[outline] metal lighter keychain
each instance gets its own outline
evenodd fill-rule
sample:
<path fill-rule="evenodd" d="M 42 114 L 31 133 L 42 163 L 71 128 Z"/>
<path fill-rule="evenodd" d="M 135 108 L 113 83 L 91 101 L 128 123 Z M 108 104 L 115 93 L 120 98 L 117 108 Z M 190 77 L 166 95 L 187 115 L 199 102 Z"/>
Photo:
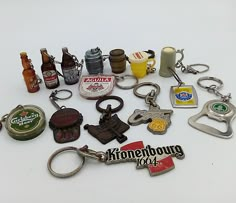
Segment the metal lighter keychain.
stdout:
<path fill-rule="evenodd" d="M 208 92 L 213 93 L 217 96 L 219 96 L 222 98 L 219 100 L 211 100 L 206 103 L 203 108 L 201 112 L 189 118 L 188 123 L 194 128 L 201 131 L 217 137 L 224 138 L 231 138 L 233 135 L 233 130 L 231 125 L 233 120 L 236 116 L 236 107 L 232 104 L 230 103 L 231 95 L 231 94 L 226 95 L 222 95 L 218 90 L 223 86 L 223 82 L 219 79 L 214 77 L 210 77 L 206 76 L 208 77 L 202 77 L 198 79 L 197 84 L 201 87 L 208 90 Z M 227 126 L 227 131 L 223 132 L 217 129 L 206 124 L 198 123 L 197 120 L 204 116 L 206 116 L 211 119 L 215 120 L 219 122 L 225 122 Z M 205 86 L 200 83 L 205 80 L 212 80 L 220 84 L 218 86 L 215 85 Z"/>
<path fill-rule="evenodd" d="M 54 101 L 68 99 L 72 96 L 72 92 L 69 90 L 63 89 L 61 90 L 57 90 L 53 91 L 49 97 L 51 102 L 57 109 L 57 110 L 51 117 L 49 123 L 50 128 L 53 130 L 54 138 L 54 140 L 58 143 L 64 143 L 73 141 L 78 139 L 80 135 L 80 126 L 83 120 L 83 116 L 80 112 L 73 108 L 67 108 L 64 106 L 60 106 Z M 58 97 L 57 94 L 61 92 L 68 93 L 69 93 L 69 97 Z"/>
<path fill-rule="evenodd" d="M 149 123 L 147 129 L 154 134 L 162 134 L 166 133 L 167 129 L 171 123 L 170 117 L 173 112 L 172 110 L 166 109 L 160 109 L 159 105 L 155 101 L 160 91 L 160 89 L 159 85 L 154 83 L 148 82 L 144 82 L 139 84 L 132 90 L 137 97 L 144 98 L 146 104 L 149 104 L 149 110 L 144 110 L 136 109 L 132 115 L 128 118 L 128 123 L 133 126 L 138 125 L 144 123 Z M 137 92 L 138 89 L 143 86 L 151 86 L 155 88 L 155 90 L 150 90 L 152 91 L 145 95 L 143 95 Z"/>
<path fill-rule="evenodd" d="M 180 145 L 175 145 L 152 148 L 149 144 L 145 147 L 142 141 L 138 141 L 126 145 L 120 148 L 115 148 L 109 149 L 105 152 L 90 150 L 86 144 L 84 147 L 79 148 L 73 147 L 66 147 L 58 150 L 53 153 L 50 157 L 47 164 L 48 169 L 51 174 L 56 177 L 61 178 L 65 178 L 70 177 L 74 175 L 80 171 L 84 164 L 86 158 L 90 158 L 95 159 L 108 165 L 113 164 L 127 162 L 136 162 L 136 168 L 139 169 L 148 168 L 150 175 L 153 176 L 163 174 L 175 168 L 174 163 L 172 157 L 176 157 L 178 159 L 183 159 L 185 156 L 183 149 Z M 54 170 L 52 166 L 53 161 L 57 156 L 66 151 L 73 151 L 77 153 L 81 160 L 80 165 L 74 170 L 70 172 L 66 173 L 59 173 Z"/>

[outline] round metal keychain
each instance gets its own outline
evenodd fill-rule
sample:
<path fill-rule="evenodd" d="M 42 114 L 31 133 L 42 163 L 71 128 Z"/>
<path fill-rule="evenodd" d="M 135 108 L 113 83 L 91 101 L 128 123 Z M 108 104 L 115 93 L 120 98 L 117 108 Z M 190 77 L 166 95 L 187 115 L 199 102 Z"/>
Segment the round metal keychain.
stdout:
<path fill-rule="evenodd" d="M 124 104 L 123 99 L 117 96 L 106 96 L 99 98 L 96 103 L 96 109 L 103 114 L 101 116 L 100 118 L 99 125 L 93 125 L 85 124 L 84 129 L 88 130 L 89 133 L 103 144 L 106 144 L 111 141 L 115 139 L 120 143 L 122 143 L 127 140 L 127 138 L 123 133 L 129 129 L 129 125 L 120 120 L 117 114 L 112 115 L 112 113 L 115 113 L 122 109 L 122 108 Z M 100 105 L 103 101 L 107 101 L 105 100 L 115 100 L 119 102 L 118 106 L 114 108 L 112 108 L 111 103 L 107 105 L 106 109 L 101 108 Z"/>
<path fill-rule="evenodd" d="M 193 127 L 201 131 L 217 137 L 224 138 L 231 138 L 233 135 L 232 122 L 233 120 L 236 116 L 236 107 L 232 104 L 230 103 L 231 95 L 231 94 L 226 95 L 222 95 L 219 91 L 223 86 L 223 82 L 219 79 L 214 77 L 210 77 L 206 76 L 208 77 L 202 77 L 198 79 L 197 84 L 201 87 L 205 89 L 209 92 L 221 97 L 221 99 L 208 101 L 204 106 L 201 112 L 189 118 L 188 123 Z M 206 116 L 211 119 L 215 120 L 219 122 L 225 122 L 227 126 L 227 131 L 223 132 L 215 128 L 205 124 L 199 123 L 197 123 L 197 120 L 204 116 Z M 205 80 L 211 80 L 216 82 L 220 85 L 216 85 L 204 86 L 201 82 Z"/>
<path fill-rule="evenodd" d="M 72 97 L 72 93 L 71 91 L 66 89 L 61 89 L 63 90 L 57 90 L 53 91 L 49 97 L 51 102 L 58 110 L 51 117 L 49 123 L 50 128 L 53 130 L 54 138 L 54 140 L 58 143 L 64 143 L 73 141 L 77 140 L 80 136 L 80 126 L 83 120 L 83 116 L 80 112 L 73 108 L 67 108 L 63 106 L 60 107 L 55 101 L 60 100 L 64 100 L 68 99 Z M 68 93 L 69 93 L 69 96 L 65 97 L 58 97 L 57 94 L 61 92 Z"/>
<path fill-rule="evenodd" d="M 162 109 L 160 109 L 160 107 L 155 101 L 160 91 L 160 87 L 158 84 L 149 82 L 144 82 L 135 86 L 133 90 L 134 94 L 138 97 L 145 99 L 145 103 L 149 105 L 149 110 L 144 110 L 136 109 L 133 114 L 129 117 L 128 122 L 129 124 L 134 126 L 137 125 L 144 123 L 149 123 L 147 129 L 154 134 L 162 134 L 166 133 L 167 129 L 171 123 L 170 117 L 173 112 L 172 110 Z M 156 89 L 151 90 L 148 94 L 144 95 L 140 94 L 137 90 L 143 86 L 151 86 L 155 88 Z"/>
<path fill-rule="evenodd" d="M 40 107 L 33 105 L 19 105 L 9 113 L 2 117 L 0 124 L 0 128 L 2 126 L 1 122 L 5 121 L 5 127 L 7 130 L 9 135 L 14 139 L 24 141 L 32 139 L 36 137 L 42 133 L 44 131 L 46 123 L 45 113 L 44 112 Z"/>

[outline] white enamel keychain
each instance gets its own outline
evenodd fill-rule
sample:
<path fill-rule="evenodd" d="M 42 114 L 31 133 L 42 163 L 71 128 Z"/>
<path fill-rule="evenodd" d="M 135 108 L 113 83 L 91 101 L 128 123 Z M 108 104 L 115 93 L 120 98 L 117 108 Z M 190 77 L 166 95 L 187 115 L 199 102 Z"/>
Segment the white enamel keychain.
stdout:
<path fill-rule="evenodd" d="M 209 92 L 221 97 L 221 99 L 208 101 L 204 106 L 201 112 L 189 118 L 188 123 L 194 128 L 201 131 L 217 137 L 224 138 L 231 138 L 233 135 L 232 122 L 236 116 L 236 107 L 232 104 L 230 103 L 231 95 L 231 94 L 226 95 L 222 95 L 218 90 L 222 87 L 223 87 L 223 83 L 220 79 L 213 77 L 202 77 L 198 79 L 197 84 L 201 87 L 205 89 Z M 206 116 L 209 118 L 217 121 L 226 123 L 227 129 L 225 132 L 219 130 L 206 124 L 195 122 L 199 119 L 204 116 Z M 215 85 L 205 86 L 200 83 L 205 80 L 212 80 L 220 84 L 218 86 Z"/>

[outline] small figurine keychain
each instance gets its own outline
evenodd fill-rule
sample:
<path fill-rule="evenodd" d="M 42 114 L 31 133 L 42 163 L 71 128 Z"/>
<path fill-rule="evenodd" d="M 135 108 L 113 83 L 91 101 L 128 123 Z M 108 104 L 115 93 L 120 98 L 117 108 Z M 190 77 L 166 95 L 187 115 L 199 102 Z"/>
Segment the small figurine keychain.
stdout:
<path fill-rule="evenodd" d="M 170 117 L 173 112 L 172 110 L 162 109 L 161 110 L 159 106 L 155 101 L 160 91 L 160 87 L 158 84 L 149 82 L 144 82 L 135 86 L 133 90 L 135 96 L 145 99 L 145 103 L 149 105 L 149 110 L 144 110 L 136 109 L 133 114 L 129 117 L 128 122 L 129 124 L 133 126 L 138 125 L 144 123 L 149 123 L 147 129 L 154 134 L 162 134 L 166 133 L 167 129 L 171 123 L 170 118 Z M 144 86 L 151 86 L 155 88 L 155 90 L 151 90 L 148 94 L 144 95 L 141 94 L 137 92 L 138 89 Z"/>
<path fill-rule="evenodd" d="M 41 134 L 44 131 L 46 123 L 46 120 L 44 111 L 39 107 L 35 105 L 18 105 L 17 107 L 12 110 L 9 114 L 4 115 L 0 121 L 0 129 L 2 128 L 2 124 L 1 122 L 5 122 L 5 127 L 7 130 L 9 135 L 13 138 L 17 140 L 24 141 L 29 140 L 35 138 Z"/>
<path fill-rule="evenodd" d="M 59 100 L 63 100 L 71 98 L 72 94 L 71 90 L 63 89 L 61 90 L 57 90 L 53 91 L 49 97 L 51 102 L 58 110 L 51 117 L 49 123 L 50 128 L 53 130 L 54 138 L 54 140 L 58 143 L 64 143 L 71 142 L 77 140 L 80 136 L 80 126 L 83 120 L 83 116 L 80 112 L 73 108 L 67 108 L 64 106 L 59 106 L 55 101 Z M 65 92 L 69 93 L 69 96 L 65 97 L 58 97 L 57 94 L 62 92 L 66 93 Z"/>
<path fill-rule="evenodd" d="M 182 62 L 184 58 L 184 56 L 183 49 L 179 50 L 176 51 L 175 48 L 171 47 L 165 47 L 162 49 L 161 56 L 161 62 L 159 74 L 163 77 L 170 77 L 175 76 L 173 77 L 177 80 L 178 84 L 177 86 L 171 86 L 170 91 L 170 97 L 171 103 L 174 108 L 196 108 L 198 105 L 198 100 L 197 93 L 193 85 L 185 85 L 185 84 L 180 78 L 177 73 L 176 74 L 175 68 L 180 68 L 183 73 L 191 73 L 195 74 L 199 73 L 203 73 L 209 70 L 209 66 L 205 64 L 193 64 L 185 66 Z M 176 62 L 176 54 L 180 54 L 181 58 Z M 203 67 L 202 70 L 197 70 L 192 67 Z"/>
<path fill-rule="evenodd" d="M 201 112 L 189 118 L 188 123 L 194 128 L 201 131 L 217 137 L 224 138 L 231 138 L 233 135 L 233 130 L 231 125 L 233 120 L 236 116 L 236 107 L 232 104 L 230 103 L 231 95 L 231 94 L 226 95 L 222 95 L 219 91 L 219 89 L 223 86 L 223 82 L 219 79 L 214 77 L 210 77 L 206 76 L 208 77 L 202 77 L 198 79 L 197 84 L 201 87 L 205 89 L 209 92 L 221 97 L 221 99 L 208 101 L 204 106 Z M 223 132 L 215 128 L 205 124 L 198 123 L 197 120 L 204 116 L 206 116 L 211 119 L 215 120 L 219 122 L 225 122 L 227 126 L 227 131 Z M 216 82 L 219 83 L 219 86 L 216 85 L 204 86 L 201 82 L 206 80 L 211 80 Z"/>
<path fill-rule="evenodd" d="M 120 143 L 126 142 L 127 138 L 123 133 L 129 129 L 129 125 L 120 120 L 117 114 L 112 115 L 112 113 L 115 113 L 122 109 L 122 108 L 124 104 L 123 99 L 117 96 L 105 96 L 100 98 L 99 98 L 96 103 L 96 108 L 98 111 L 102 113 L 102 114 L 100 118 L 99 125 L 93 125 L 85 124 L 84 129 L 88 130 L 89 133 L 103 144 L 106 144 L 111 141 L 115 139 Z M 103 101 L 107 101 L 105 100 L 115 100 L 119 102 L 120 104 L 116 108 L 112 108 L 111 104 L 107 105 L 106 109 L 101 108 L 100 105 Z"/>
<path fill-rule="evenodd" d="M 137 142 L 130 143 L 120 148 L 113 148 L 109 149 L 105 152 L 100 151 L 96 151 L 89 149 L 87 145 L 80 148 L 73 147 L 71 146 L 62 148 L 54 152 L 50 157 L 47 164 L 47 168 L 52 175 L 58 178 L 67 178 L 72 176 L 76 174 L 80 171 L 84 164 L 86 159 L 95 159 L 107 165 L 119 163 L 130 162 L 136 162 L 136 169 L 140 169 L 147 168 L 149 172 L 150 176 L 160 175 L 169 171 L 175 168 L 174 162 L 172 157 L 176 157 L 178 159 L 182 160 L 185 156 L 183 149 L 180 145 L 174 145 L 152 148 L 149 144 L 145 147 L 142 141 L 135 141 Z M 78 167 L 73 170 L 73 171 L 65 173 L 59 173 L 54 170 L 52 166 L 54 159 L 62 153 L 68 152 L 66 151 L 74 152 L 78 155 L 81 160 Z"/>

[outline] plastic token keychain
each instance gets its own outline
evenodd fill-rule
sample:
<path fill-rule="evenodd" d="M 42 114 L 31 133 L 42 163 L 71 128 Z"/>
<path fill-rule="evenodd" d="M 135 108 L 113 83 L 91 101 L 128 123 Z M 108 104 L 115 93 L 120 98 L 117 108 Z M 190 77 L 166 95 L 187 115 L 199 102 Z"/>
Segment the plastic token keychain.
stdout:
<path fill-rule="evenodd" d="M 233 135 L 232 122 L 233 120 L 236 116 L 236 107 L 232 104 L 230 102 L 231 96 L 230 94 L 226 95 L 222 95 L 218 90 L 223 86 L 223 82 L 219 79 L 214 77 L 202 77 L 198 79 L 197 84 L 201 87 L 208 90 L 208 92 L 213 93 L 217 96 L 221 96 L 221 99 L 208 101 L 204 106 L 201 112 L 191 117 L 190 117 L 188 121 L 191 126 L 196 129 L 214 136 L 222 138 L 231 138 Z M 227 131 L 223 132 L 217 129 L 206 124 L 198 123 L 197 120 L 204 116 L 206 116 L 210 119 L 216 120 L 217 121 L 226 123 L 227 127 Z M 204 86 L 201 82 L 207 80 L 212 80 L 220 84 L 218 85 L 220 86 L 212 85 L 208 86 Z"/>
<path fill-rule="evenodd" d="M 161 61 L 161 65 L 159 74 L 164 77 L 169 77 L 174 76 L 174 78 L 178 81 L 178 85 L 176 86 L 171 86 L 170 91 L 170 97 L 171 103 L 174 108 L 196 108 L 198 105 L 198 100 L 197 93 L 193 85 L 186 85 L 185 84 L 180 78 L 177 73 L 176 74 L 175 68 L 181 68 L 182 73 L 192 73 L 194 74 L 201 73 L 205 72 L 209 70 L 209 66 L 205 64 L 196 64 L 188 65 L 185 67 L 182 62 L 184 58 L 183 48 L 182 50 L 177 50 L 177 51 L 172 47 L 166 47 L 162 49 Z M 176 62 L 178 63 L 175 62 L 176 56 L 176 54 L 181 54 L 181 58 Z M 201 70 L 196 70 L 192 67 L 203 67 L 205 68 L 200 71 Z"/>
<path fill-rule="evenodd" d="M 90 150 L 86 144 L 84 147 L 79 148 L 73 147 L 66 147 L 58 150 L 53 153 L 50 157 L 47 164 L 48 169 L 51 174 L 56 177 L 61 178 L 65 178 L 70 177 L 74 175 L 80 171 L 83 166 L 85 161 L 88 158 L 95 159 L 108 165 L 113 164 L 127 162 L 136 162 L 136 168 L 139 169 L 147 168 L 151 176 L 159 175 L 167 172 L 171 170 L 175 167 L 172 157 L 176 157 L 178 159 L 184 159 L 185 155 L 181 146 L 179 145 L 165 146 L 161 147 L 153 148 L 149 145 L 145 147 L 142 141 L 138 141 L 126 145 L 120 148 L 115 148 L 109 149 L 105 152 Z M 59 173 L 54 170 L 52 166 L 52 163 L 56 157 L 60 154 L 66 151 L 73 151 L 77 153 L 81 160 L 80 164 L 77 168 L 70 172 L 66 173 Z"/>
<path fill-rule="evenodd" d="M 145 82 L 137 85 L 136 86 L 133 90 L 134 94 L 138 97 L 145 99 L 145 103 L 149 105 L 149 110 L 144 110 L 136 109 L 133 114 L 129 117 L 128 122 L 129 124 L 134 126 L 137 125 L 144 123 L 149 123 L 147 129 L 154 134 L 162 134 L 166 133 L 167 129 L 171 123 L 170 117 L 173 112 L 172 110 L 162 109 L 161 110 L 159 106 L 155 101 L 160 91 L 160 86 L 157 84 L 149 82 Z M 151 90 L 148 94 L 144 95 L 141 94 L 137 92 L 138 89 L 143 86 L 151 86 L 155 88 L 155 90 Z"/>
<path fill-rule="evenodd" d="M 63 89 L 61 90 L 57 90 L 52 92 L 49 98 L 52 103 L 58 110 L 51 117 L 49 123 L 50 128 L 53 130 L 54 138 L 54 140 L 58 143 L 64 143 L 73 141 L 77 140 L 80 136 L 80 126 L 83 120 L 83 117 L 81 113 L 75 109 L 71 108 L 67 108 L 64 106 L 60 106 L 54 101 L 68 99 L 72 96 L 72 92 L 69 90 Z M 64 97 L 58 97 L 57 94 L 61 92 L 68 93 L 69 93 L 69 96 L 62 98 Z"/>
<path fill-rule="evenodd" d="M 115 139 L 120 143 L 126 142 L 127 138 L 123 133 L 129 129 L 129 125 L 120 120 L 117 114 L 112 115 L 112 113 L 115 113 L 122 109 L 123 105 L 123 101 L 120 97 L 114 96 L 106 96 L 99 98 L 96 103 L 96 109 L 103 114 L 101 116 L 100 118 L 99 125 L 93 125 L 85 124 L 84 129 L 88 130 L 89 133 L 103 144 L 106 144 L 111 141 Z M 115 100 L 119 102 L 119 106 L 115 107 L 117 108 L 112 108 L 111 104 L 107 105 L 106 109 L 101 108 L 100 105 L 103 101 L 107 101 L 105 100 Z"/>
<path fill-rule="evenodd" d="M 42 133 L 44 131 L 46 123 L 45 113 L 44 112 L 40 107 L 33 105 L 19 105 L 8 114 L 2 117 L 0 124 L 0 128 L 1 130 L 2 126 L 1 122 L 5 121 L 5 127 L 7 130 L 9 135 L 14 139 L 24 141 L 32 139 L 36 137 Z"/>
<path fill-rule="evenodd" d="M 115 84 L 118 88 L 124 89 L 129 89 L 133 88 L 137 83 L 138 85 L 138 80 L 135 76 L 131 75 L 118 76 L 114 75 L 102 75 L 98 74 L 100 75 L 85 75 L 81 77 L 81 79 L 79 87 L 79 91 L 81 96 L 88 99 L 97 99 L 100 97 L 108 95 L 112 93 Z M 120 83 L 126 79 L 132 79 L 136 81 L 131 85 L 125 86 Z"/>

